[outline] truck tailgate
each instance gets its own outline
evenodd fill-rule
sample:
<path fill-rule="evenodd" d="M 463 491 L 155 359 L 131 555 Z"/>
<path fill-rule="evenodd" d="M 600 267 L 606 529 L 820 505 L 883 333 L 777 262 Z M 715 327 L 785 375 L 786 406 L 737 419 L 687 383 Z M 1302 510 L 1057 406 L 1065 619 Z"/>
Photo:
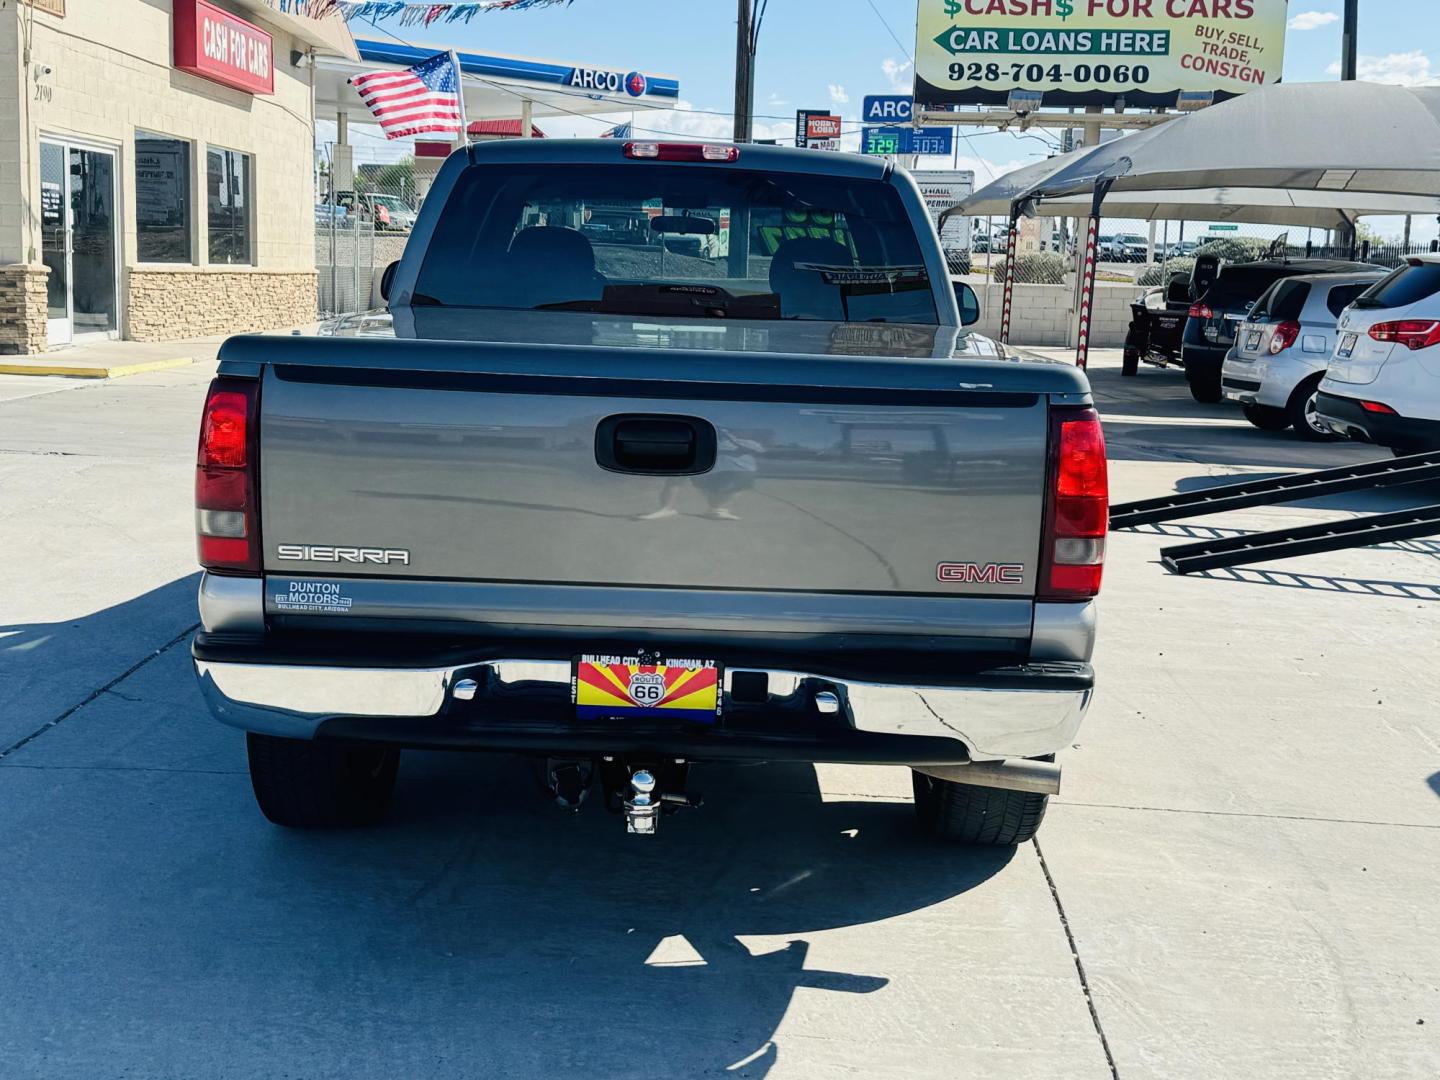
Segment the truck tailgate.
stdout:
<path fill-rule="evenodd" d="M 1074 394 L 1077 377 L 1066 368 L 981 362 L 870 360 L 647 350 L 443 344 L 430 342 L 352 343 L 307 342 L 293 364 L 273 356 L 262 386 L 262 522 L 267 573 L 475 582 L 823 593 L 1033 597 L 1047 463 L 1047 388 Z M 699 475 L 652 475 L 605 459 L 607 419 L 686 423 L 715 434 L 713 465 Z"/>

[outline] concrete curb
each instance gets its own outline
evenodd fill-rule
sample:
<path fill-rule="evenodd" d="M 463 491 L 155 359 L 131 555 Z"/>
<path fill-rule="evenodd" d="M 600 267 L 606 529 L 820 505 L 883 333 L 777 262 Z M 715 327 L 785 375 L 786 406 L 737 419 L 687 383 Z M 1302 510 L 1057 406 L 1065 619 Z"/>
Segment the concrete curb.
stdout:
<path fill-rule="evenodd" d="M 12 362 L 0 362 L 0 374 L 104 379 L 114 378 L 189 365 L 195 361 L 189 356 L 125 364 L 67 364 L 42 361 Z"/>

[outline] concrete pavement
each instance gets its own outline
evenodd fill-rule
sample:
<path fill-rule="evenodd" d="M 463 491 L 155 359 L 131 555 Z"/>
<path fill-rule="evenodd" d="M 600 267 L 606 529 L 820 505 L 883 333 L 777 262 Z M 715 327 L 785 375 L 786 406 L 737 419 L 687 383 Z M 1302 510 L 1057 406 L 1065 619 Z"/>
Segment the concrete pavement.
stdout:
<path fill-rule="evenodd" d="M 1140 1078 L 1403 1078 L 1440 1075 L 1440 734 L 1432 675 L 1440 636 L 1440 541 L 1420 541 L 1189 578 L 1168 577 L 1155 562 L 1160 546 L 1209 529 L 1257 529 L 1387 507 L 1417 494 L 1356 494 L 1323 504 L 1254 510 L 1111 537 L 1096 699 L 1037 844 L 999 853 L 937 847 L 914 837 L 903 769 L 770 766 L 697 769 L 706 808 L 668 820 L 656 841 L 631 840 L 595 805 L 567 818 L 541 800 L 518 759 L 406 754 L 393 821 L 370 832 L 306 836 L 271 828 L 252 806 L 241 737 L 206 717 L 187 665 L 195 580 L 190 502 L 196 418 L 211 367 L 201 364 L 98 384 L 0 376 L 0 687 L 0 914 L 0 1077 L 650 1076 Z M 1371 459 L 1375 450 L 1258 433 L 1227 408 L 1193 405 L 1177 372 L 1118 377 L 1118 355 L 1102 351 L 1094 365 L 1120 500 L 1189 489 L 1240 471 L 1261 473 Z"/>

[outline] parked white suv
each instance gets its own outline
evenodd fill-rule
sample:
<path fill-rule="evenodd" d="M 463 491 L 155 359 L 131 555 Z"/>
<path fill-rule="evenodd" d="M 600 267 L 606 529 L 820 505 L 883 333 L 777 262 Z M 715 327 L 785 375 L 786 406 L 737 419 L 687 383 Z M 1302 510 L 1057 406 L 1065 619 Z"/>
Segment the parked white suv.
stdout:
<path fill-rule="evenodd" d="M 1222 391 L 1225 398 L 1242 404 L 1246 418 L 1259 429 L 1277 431 L 1292 428 L 1303 439 L 1327 439 L 1336 437 L 1316 422 L 1315 397 L 1335 346 L 1336 322 L 1344 308 L 1386 275 L 1378 267 L 1372 272 L 1305 275 L 1277 280 L 1262 294 L 1237 330 L 1234 345 L 1222 365 Z"/>
<path fill-rule="evenodd" d="M 1440 448 L 1440 254 L 1407 257 L 1407 262 L 1361 295 L 1343 312 L 1338 323 L 1336 348 L 1317 396 L 1318 423 L 1330 431 L 1383 445 L 1400 454 Z"/>

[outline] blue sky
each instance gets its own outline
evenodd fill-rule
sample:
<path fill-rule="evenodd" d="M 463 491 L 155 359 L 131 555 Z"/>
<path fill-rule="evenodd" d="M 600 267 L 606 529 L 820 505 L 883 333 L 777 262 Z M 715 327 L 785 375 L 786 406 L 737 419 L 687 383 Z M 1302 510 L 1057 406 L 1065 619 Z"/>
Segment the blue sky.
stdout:
<path fill-rule="evenodd" d="M 646 118 L 643 123 L 696 135 L 728 136 L 733 95 L 735 4 L 724 0 L 575 0 L 567 7 L 477 15 L 471 23 L 402 28 L 395 19 L 380 25 L 406 42 L 590 63 L 625 70 L 635 68 L 677 76 L 686 108 L 665 119 Z M 916 0 L 770 0 L 762 29 L 756 75 L 757 135 L 792 135 L 795 108 L 830 106 L 857 126 L 862 96 L 908 88 L 915 30 Z M 1440 83 L 1440 35 L 1435 35 L 1437 0 L 1361 0 L 1360 77 L 1399 83 Z M 1338 79 L 1341 0 L 1290 0 L 1284 76 L 1288 82 Z M 1023 139 L 1007 134 L 972 134 L 961 146 L 961 168 L 975 168 L 978 182 L 1047 154 L 1046 137 Z M 597 134 L 617 118 L 548 120 L 543 125 L 555 135 Z M 360 160 L 390 160 L 409 149 L 362 138 L 356 152 Z M 357 21 L 350 26 L 357 37 L 387 38 L 386 32 Z M 922 166 L 949 164 L 941 159 L 925 159 Z"/>

